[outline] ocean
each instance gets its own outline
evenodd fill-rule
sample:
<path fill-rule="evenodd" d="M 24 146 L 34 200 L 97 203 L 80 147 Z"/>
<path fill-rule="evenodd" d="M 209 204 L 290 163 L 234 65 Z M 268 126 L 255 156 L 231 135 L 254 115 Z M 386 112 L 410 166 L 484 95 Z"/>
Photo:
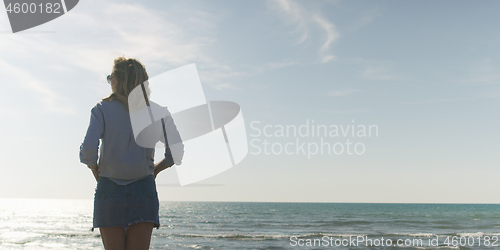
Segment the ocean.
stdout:
<path fill-rule="evenodd" d="M 384 204 L 362 203 L 276 203 L 242 202 L 160 202 L 160 218 L 161 228 L 153 230 L 151 249 L 334 249 L 500 249 L 500 204 Z M 93 200 L 0 199 L 0 249 L 103 249 L 98 229 L 91 233 Z"/>

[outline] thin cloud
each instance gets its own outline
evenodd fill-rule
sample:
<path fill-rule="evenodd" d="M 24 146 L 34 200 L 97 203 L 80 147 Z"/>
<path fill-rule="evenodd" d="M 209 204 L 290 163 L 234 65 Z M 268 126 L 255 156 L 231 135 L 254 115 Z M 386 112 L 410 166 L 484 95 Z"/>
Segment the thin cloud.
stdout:
<path fill-rule="evenodd" d="M 73 107 L 64 104 L 69 100 L 63 97 L 50 88 L 42 81 L 38 80 L 34 77 L 28 72 L 18 67 L 12 65 L 4 61 L 0 60 L 0 68 L 2 75 L 7 76 L 11 78 L 16 79 L 23 89 L 35 93 L 39 102 L 41 103 L 44 111 L 55 113 L 68 115 L 72 115 L 76 113 Z M 6 112 L 10 112 L 13 110 L 6 110 Z"/>
<path fill-rule="evenodd" d="M 373 81 L 378 81 L 382 80 L 389 81 L 399 80 L 410 81 L 414 81 L 411 77 L 398 73 L 395 68 L 396 63 L 392 61 L 386 60 L 375 60 L 356 57 L 357 58 L 348 58 L 344 60 L 345 63 L 357 65 L 358 69 L 358 76 L 366 80 Z"/>
<path fill-rule="evenodd" d="M 331 96 L 337 97 L 346 96 L 356 92 L 361 91 L 358 89 L 346 89 L 342 90 L 333 90 L 326 93 L 326 95 Z"/>
<path fill-rule="evenodd" d="M 380 66 L 369 66 L 364 69 L 361 73 L 361 76 L 366 79 L 371 80 L 391 80 L 395 79 L 395 75 L 391 72 L 391 70 L 389 66 L 378 65 Z"/>
<path fill-rule="evenodd" d="M 263 73 L 264 72 L 272 70 L 280 69 L 296 65 L 301 65 L 301 63 L 294 60 L 286 59 L 284 60 L 264 63 L 261 65 L 244 65 L 241 67 L 245 68 L 245 76 Z"/>
<path fill-rule="evenodd" d="M 151 9 L 139 4 L 130 4 L 95 1 L 85 4 L 63 16 L 64 24 L 57 19 L 44 25 L 48 29 L 62 30 L 58 33 L 73 33 L 73 39 L 57 39 L 51 35 L 38 36 L 36 40 L 31 36 L 19 36 L 13 37 L 7 46 L 1 46 L 0 51 L 13 51 L 30 54 L 34 51 L 48 54 L 65 62 L 69 65 L 101 75 L 109 71 L 113 60 L 116 56 L 123 55 L 130 57 L 138 57 L 143 61 L 149 62 L 148 68 L 161 67 L 165 63 L 174 66 L 182 66 L 195 60 L 216 67 L 220 65 L 205 53 L 207 47 L 216 42 L 212 35 L 218 17 L 196 10 L 192 10 L 192 17 L 187 20 L 179 21 L 174 14 L 178 10 L 162 11 Z M 93 9 L 92 2 L 102 7 Z M 197 26 L 196 31 L 187 27 Z M 71 29 L 68 29 L 67 23 L 71 23 Z"/>
<path fill-rule="evenodd" d="M 328 62 L 334 59 L 334 56 L 327 53 L 330 47 L 330 46 L 339 36 L 338 32 L 336 30 L 334 25 L 326 19 L 323 17 L 317 14 L 314 15 L 314 20 L 319 24 L 321 28 L 325 31 L 327 39 L 326 40 L 321 47 L 319 53 L 320 51 L 320 56 L 322 57 L 321 61 L 324 63 Z"/>
<path fill-rule="evenodd" d="M 348 109 L 342 110 L 340 109 L 336 110 L 332 109 L 327 110 L 321 109 L 301 109 L 301 110 L 309 112 L 321 113 L 334 114 L 346 114 L 361 113 L 373 111 L 370 109 Z"/>
<path fill-rule="evenodd" d="M 146 66 L 151 76 L 195 61 L 199 64 L 207 65 L 212 71 L 203 75 L 208 85 L 217 89 L 235 88 L 228 79 L 242 74 L 229 66 L 219 62 L 211 56 L 209 47 L 216 43 L 215 30 L 221 17 L 210 13 L 179 5 L 165 11 L 148 8 L 140 4 L 129 4 L 118 2 L 105 2 L 93 0 L 89 0 L 64 16 L 44 25 L 44 29 L 51 30 L 56 30 L 67 35 L 65 40 L 54 34 L 23 35 L 12 35 L 3 40 L 0 49 L 0 55 L 7 62 L 21 65 L 22 59 L 33 55 L 46 58 L 44 64 L 49 65 L 64 65 L 65 70 L 72 70 L 81 74 L 91 74 L 100 79 L 111 70 L 113 59 L 118 56 L 135 57 L 141 60 Z M 40 94 L 45 106 L 51 107 L 62 106 L 53 104 L 60 101 L 60 96 L 39 81 L 29 81 L 38 83 L 32 87 Z M 41 89 L 35 86 L 45 86 Z M 32 79 L 38 78 L 33 74 Z M 97 4 L 101 8 L 94 8 Z"/>
<path fill-rule="evenodd" d="M 485 59 L 475 63 L 470 67 L 468 77 L 460 82 L 467 84 L 480 85 L 487 85 L 500 84 L 500 66 L 492 62 L 491 59 Z"/>
<path fill-rule="evenodd" d="M 351 59 L 347 59 L 346 62 L 349 63 L 360 65 L 361 70 L 359 72 L 360 77 L 370 81 L 385 80 L 394 80 L 406 78 L 399 75 L 394 72 L 394 62 L 390 61 L 382 61 L 372 60 L 360 58 L 353 58 Z"/>
<path fill-rule="evenodd" d="M 486 93 L 484 94 L 465 97 L 445 98 L 432 99 L 422 100 L 410 102 L 402 102 L 401 104 L 407 105 L 422 104 L 429 104 L 444 103 L 457 102 L 470 101 L 487 98 L 496 98 L 500 97 L 500 94 L 496 93 Z"/>
<path fill-rule="evenodd" d="M 335 59 L 334 55 L 330 54 L 329 51 L 331 44 L 339 38 L 339 34 L 336 29 L 335 25 L 326 18 L 317 10 L 309 10 L 303 7 L 303 6 L 292 0 L 269 0 L 268 2 L 272 9 L 277 9 L 282 13 L 284 13 L 289 23 L 296 25 L 294 32 L 302 33 L 296 44 L 300 44 L 310 37 L 310 25 L 315 25 L 323 30 L 326 36 L 326 38 L 318 50 L 319 58 L 322 63 L 326 63 Z"/>
<path fill-rule="evenodd" d="M 308 23 L 305 11 L 299 4 L 293 1 L 285 0 L 271 0 L 269 2 L 272 7 L 278 9 L 282 12 L 286 14 L 289 22 L 296 25 L 294 32 L 300 32 L 301 34 L 300 39 L 295 44 L 300 44 L 305 41 L 308 37 Z"/>
<path fill-rule="evenodd" d="M 299 62 L 292 60 L 282 60 L 284 61 L 273 62 L 269 62 L 265 64 L 267 69 L 271 69 L 270 70 L 274 69 L 278 69 L 287 67 L 295 65 L 300 64 Z"/>
<path fill-rule="evenodd" d="M 30 56 L 36 54 L 48 57 L 47 65 L 63 65 L 69 71 L 93 74 L 94 78 L 102 79 L 111 69 L 113 59 L 118 56 L 136 57 L 145 64 L 151 76 L 162 73 L 166 70 L 175 68 L 195 61 L 199 65 L 204 65 L 206 69 L 198 71 L 203 83 L 218 90 L 229 89 L 236 89 L 233 79 L 252 75 L 267 71 L 292 66 L 300 63 L 293 60 L 286 60 L 239 67 L 231 66 L 217 59 L 210 48 L 217 44 L 217 28 L 223 17 L 196 9 L 191 6 L 183 7 L 179 5 L 165 11 L 149 8 L 139 3 L 133 4 L 89 0 L 64 16 L 48 23 L 42 27 L 47 30 L 56 30 L 60 33 L 68 34 L 66 40 L 51 34 L 38 35 L 10 36 L 0 49 L 0 53 L 6 61 L 19 63 L 19 55 Z M 292 22 L 298 24 L 298 31 L 304 34 L 303 39 L 307 39 L 308 26 L 316 25 L 325 30 L 326 38 L 319 51 L 321 61 L 326 62 L 334 59 L 328 52 L 337 36 L 334 25 L 318 14 L 313 18 L 313 13 L 308 12 L 296 2 L 278 0 L 277 3 L 292 16 Z M 102 7 L 94 9 L 95 3 Z"/>
<path fill-rule="evenodd" d="M 235 70 L 230 67 L 226 65 L 218 65 L 213 68 L 207 67 L 207 70 L 203 70 L 199 72 L 200 76 L 202 82 L 218 90 L 229 89 L 238 89 L 228 81 L 240 77 L 248 77 L 268 71 L 289 67 L 295 65 L 300 65 L 300 63 L 293 60 L 286 59 L 284 60 L 264 63 L 261 65 L 242 65 L 240 70 Z M 262 88 L 262 86 L 258 85 L 254 85 L 251 87 L 256 87 L 260 89 L 265 89 L 269 87 Z"/>
<path fill-rule="evenodd" d="M 378 17 L 382 15 L 382 13 L 377 9 L 371 9 L 373 10 L 368 10 L 361 13 L 362 16 L 354 22 L 351 28 L 352 31 L 359 29 L 369 24 Z"/>
<path fill-rule="evenodd" d="M 204 25 L 198 25 L 201 21 L 192 18 L 188 21 L 184 20 L 178 20 L 178 16 L 174 15 L 175 10 L 163 11 L 151 9 L 139 4 L 108 3 L 98 2 L 105 5 L 96 12 L 94 9 L 82 10 L 74 17 L 68 16 L 67 22 L 82 20 L 94 20 L 76 29 L 91 33 L 97 29 L 100 33 L 105 33 L 109 40 L 103 44 L 93 43 L 90 48 L 86 47 L 75 49 L 78 45 L 67 49 L 73 52 L 71 59 L 84 58 L 78 66 L 87 68 L 95 72 L 110 68 L 110 60 L 119 55 L 124 55 L 130 57 L 137 57 L 142 61 L 147 63 L 147 68 L 164 68 L 165 64 L 172 66 L 182 66 L 195 60 L 207 64 L 214 65 L 213 61 L 205 52 L 207 47 L 214 43 L 215 39 L 211 36 L 214 27 L 213 23 L 216 17 L 199 11 L 193 10 L 198 18 L 204 18 Z M 198 30 L 187 29 L 193 22 L 197 24 Z M 84 56 L 90 52 L 90 56 Z M 108 66 L 104 67 L 104 63 Z"/>

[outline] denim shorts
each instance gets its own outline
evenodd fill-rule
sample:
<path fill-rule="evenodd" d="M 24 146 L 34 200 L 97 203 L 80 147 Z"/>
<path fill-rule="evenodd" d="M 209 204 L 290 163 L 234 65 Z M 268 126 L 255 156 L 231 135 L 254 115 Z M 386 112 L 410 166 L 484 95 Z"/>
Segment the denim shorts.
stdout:
<path fill-rule="evenodd" d="M 123 227 L 127 230 L 129 226 L 137 223 L 146 222 L 152 222 L 156 228 L 159 228 L 159 201 L 157 193 L 155 180 L 153 174 L 127 185 L 119 185 L 110 179 L 105 177 L 100 177 L 96 187 L 94 199 L 93 229 L 101 227 Z"/>

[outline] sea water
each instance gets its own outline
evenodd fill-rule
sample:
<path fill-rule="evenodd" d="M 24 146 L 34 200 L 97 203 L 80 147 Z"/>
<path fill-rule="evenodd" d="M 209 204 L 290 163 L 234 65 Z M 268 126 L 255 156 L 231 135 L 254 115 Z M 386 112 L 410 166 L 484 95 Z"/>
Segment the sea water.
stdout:
<path fill-rule="evenodd" d="M 386 204 L 352 203 L 269 203 L 247 202 L 160 202 L 160 218 L 161 228 L 153 230 L 151 249 L 347 249 L 500 249 L 500 204 Z M 93 200 L 0 199 L 0 249 L 103 249 L 99 230 L 91 231 Z"/>

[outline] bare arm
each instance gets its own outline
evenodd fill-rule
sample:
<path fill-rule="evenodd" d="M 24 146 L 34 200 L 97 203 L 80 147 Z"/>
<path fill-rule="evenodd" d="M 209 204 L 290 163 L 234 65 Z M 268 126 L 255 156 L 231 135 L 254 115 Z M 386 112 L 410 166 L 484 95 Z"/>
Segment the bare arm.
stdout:
<path fill-rule="evenodd" d="M 172 158 L 169 158 L 167 157 L 155 165 L 154 175 L 155 179 L 157 175 L 162 171 L 174 165 Z"/>
<path fill-rule="evenodd" d="M 161 132 L 160 141 L 165 144 L 165 152 L 163 160 L 156 164 L 155 163 L 154 178 L 162 171 L 173 166 L 175 162 L 175 164 L 180 165 L 184 152 L 183 150 L 184 146 L 181 138 L 179 132 L 176 127 L 172 117 L 169 115 L 163 120 L 162 118 L 162 128 Z M 175 155 L 172 154 L 171 147 L 175 147 L 173 148 Z M 167 139 L 167 135 L 168 133 L 168 142 Z"/>
<path fill-rule="evenodd" d="M 97 165 L 93 166 L 89 165 L 88 166 L 91 170 L 94 176 L 94 177 L 96 180 L 97 182 L 99 179 L 98 167 Z"/>

